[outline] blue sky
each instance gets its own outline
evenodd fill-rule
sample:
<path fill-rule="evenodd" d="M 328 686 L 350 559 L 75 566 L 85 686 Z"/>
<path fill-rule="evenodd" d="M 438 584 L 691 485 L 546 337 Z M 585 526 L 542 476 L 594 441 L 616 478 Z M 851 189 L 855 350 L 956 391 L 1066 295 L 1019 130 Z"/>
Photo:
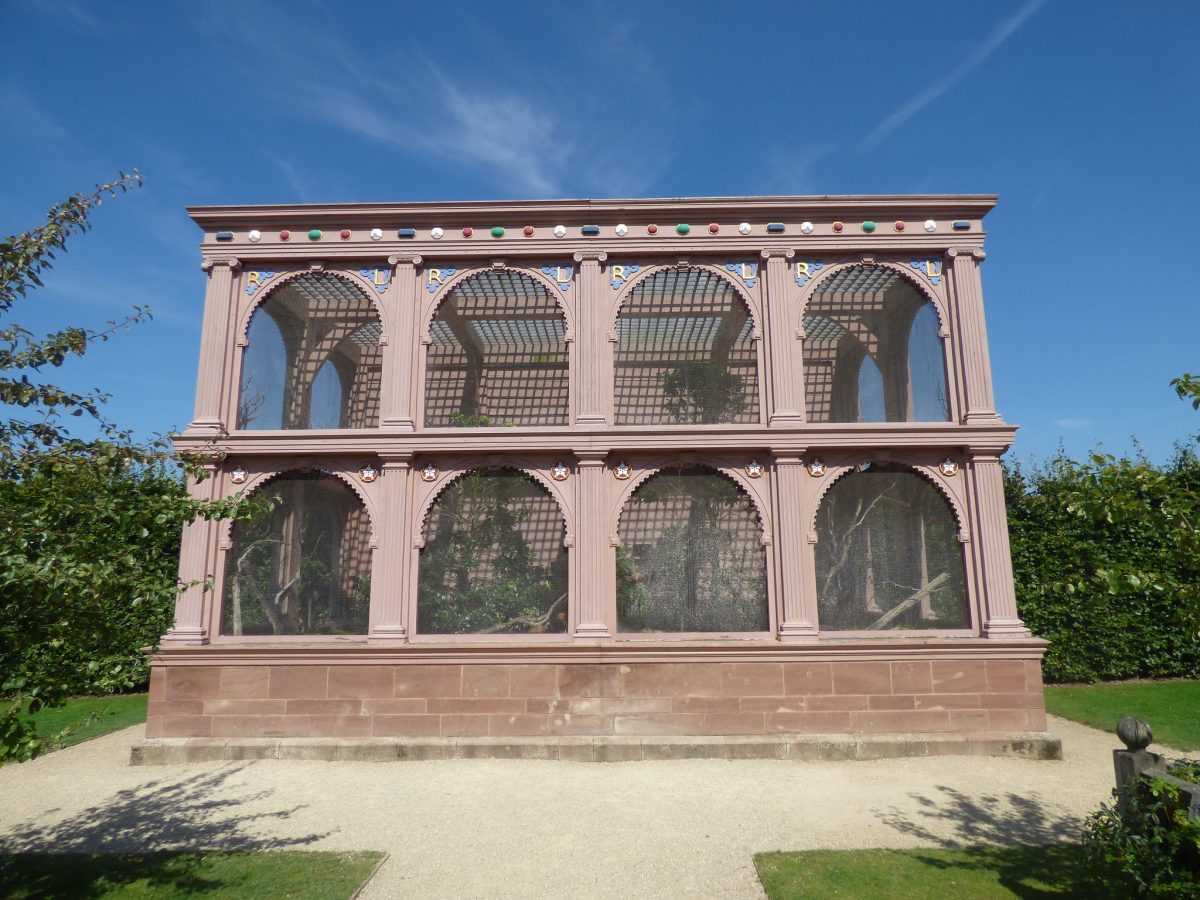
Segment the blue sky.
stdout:
<path fill-rule="evenodd" d="M 1013 453 L 1022 460 L 1045 458 L 1061 443 L 1076 456 L 1096 447 L 1126 453 L 1135 435 L 1153 459 L 1167 459 L 1173 444 L 1200 431 L 1200 415 L 1175 397 L 1167 382 L 1184 371 L 1200 372 L 1196 257 L 1200 130 L 1200 3 L 963 2 L 546 4 L 106 3 L 0 0 L 0 164 L 0 232 L 10 234 L 38 224 L 49 204 L 136 165 L 146 177 L 145 189 L 99 209 L 89 235 L 74 240 L 46 284 L 13 318 L 33 328 L 102 323 L 137 303 L 152 305 L 156 320 L 97 348 L 57 377 L 63 384 L 111 391 L 110 415 L 145 435 L 185 426 L 192 413 L 204 283 L 187 204 L 834 193 L 999 193 L 1000 205 L 989 217 L 984 285 L 998 407 L 1021 430 Z"/>

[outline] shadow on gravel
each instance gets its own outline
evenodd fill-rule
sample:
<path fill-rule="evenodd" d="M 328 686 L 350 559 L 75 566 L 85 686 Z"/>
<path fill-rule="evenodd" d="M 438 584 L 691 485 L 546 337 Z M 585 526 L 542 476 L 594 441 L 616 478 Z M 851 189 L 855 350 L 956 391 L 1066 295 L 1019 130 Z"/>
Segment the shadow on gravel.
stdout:
<path fill-rule="evenodd" d="M 113 794 L 103 804 L 86 809 L 52 824 L 33 820 L 15 825 L 0 837 L 0 853 L 128 853 L 171 849 L 272 850 L 308 845 L 329 833 L 291 837 L 270 836 L 268 823 L 289 818 L 300 806 L 269 812 L 244 812 L 240 807 L 269 797 L 271 792 L 244 793 L 228 784 L 230 778 L 246 766 L 242 763 L 176 780 L 151 782 Z"/>
<path fill-rule="evenodd" d="M 1079 840 L 1082 824 L 1075 818 L 1047 811 L 1037 798 L 1012 793 L 971 795 L 949 787 L 937 787 L 935 796 L 911 794 L 921 808 L 915 813 L 893 810 L 883 815 L 882 822 L 904 834 L 944 848 L 960 848 L 965 856 L 954 860 L 929 856 L 917 856 L 924 863 L 938 869 L 981 869 L 997 873 L 1000 883 L 1020 898 L 1090 897 Z"/>

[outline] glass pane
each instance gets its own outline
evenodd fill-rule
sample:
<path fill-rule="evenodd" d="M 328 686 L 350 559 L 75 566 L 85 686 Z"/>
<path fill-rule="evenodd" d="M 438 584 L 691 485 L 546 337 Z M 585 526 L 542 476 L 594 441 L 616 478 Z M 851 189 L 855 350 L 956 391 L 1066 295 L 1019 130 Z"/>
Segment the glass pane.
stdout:
<path fill-rule="evenodd" d="M 946 374 L 943 356 L 942 341 L 939 335 L 939 320 L 933 304 L 926 302 L 914 317 L 909 339 L 908 353 L 913 412 L 915 421 L 947 421 L 949 417 Z"/>
<path fill-rule="evenodd" d="M 859 411 L 857 422 L 886 422 L 883 377 L 873 359 L 868 355 L 863 355 L 860 364 L 858 387 L 858 399 Z"/>
<path fill-rule="evenodd" d="M 820 284 L 809 301 L 805 316 L 804 368 L 807 418 L 809 422 L 862 422 L 947 421 L 949 413 L 943 348 L 935 309 L 909 280 L 890 268 L 855 266 L 842 269 Z"/>
<path fill-rule="evenodd" d="M 961 629 L 970 627 L 962 548 L 952 510 L 937 489 L 922 477 L 899 465 L 876 465 L 867 470 L 846 475 L 832 486 L 824 498 L 817 520 L 816 572 L 821 630 Z"/>
<path fill-rule="evenodd" d="M 441 493 L 427 515 L 419 566 L 418 631 L 427 634 L 561 633 L 567 629 L 568 575 L 564 524 L 557 502 L 541 485 L 523 473 L 508 469 L 471 471 L 455 481 Z"/>
<path fill-rule="evenodd" d="M 485 271 L 457 285 L 441 305 L 430 326 L 425 388 L 425 425 L 431 427 L 548 426 L 568 424 L 568 352 L 565 336 L 565 320 L 556 301 L 538 281 L 514 270 Z"/>
<path fill-rule="evenodd" d="M 281 285 L 264 301 L 251 319 L 239 403 L 238 428 L 251 429 L 369 428 L 378 424 L 381 375 L 381 351 L 379 345 L 382 328 L 369 297 L 351 282 L 332 273 L 306 273 Z"/>
<path fill-rule="evenodd" d="M 269 314 L 262 314 L 261 310 L 252 317 L 248 333 L 248 345 L 245 353 L 236 429 L 280 429 L 282 425 L 284 394 L 284 377 L 287 370 L 287 354 L 279 328 Z"/>
<path fill-rule="evenodd" d="M 636 285 L 623 304 L 616 325 L 618 343 L 615 358 L 615 387 L 616 425 L 755 423 L 759 421 L 757 365 L 752 319 L 740 295 L 729 282 L 714 273 L 699 268 L 678 268 L 660 271 Z"/>
<path fill-rule="evenodd" d="M 359 498 L 338 478 L 320 473 L 287 475 L 274 479 L 255 494 L 274 503 L 250 521 L 234 523 L 232 546 L 226 557 L 222 633 L 228 635 L 366 634 L 368 626 L 371 552 L 368 518 Z"/>
<path fill-rule="evenodd" d="M 335 428 L 341 427 L 341 414 L 344 408 L 344 391 L 338 374 L 332 362 L 328 360 L 318 372 L 313 383 L 310 428 L 316 429 Z"/>
<path fill-rule="evenodd" d="M 650 478 L 632 494 L 622 514 L 616 564 L 618 627 L 620 632 L 732 632 L 765 631 L 769 627 L 766 584 L 766 561 L 757 511 L 751 498 L 731 479 L 702 467 L 668 469 Z"/>

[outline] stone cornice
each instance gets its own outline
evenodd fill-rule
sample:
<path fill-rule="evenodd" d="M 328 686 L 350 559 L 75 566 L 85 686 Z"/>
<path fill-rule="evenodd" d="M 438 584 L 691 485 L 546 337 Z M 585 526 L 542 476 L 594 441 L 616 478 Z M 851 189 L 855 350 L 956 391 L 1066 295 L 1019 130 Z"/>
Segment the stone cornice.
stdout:
<path fill-rule="evenodd" d="M 214 444 L 211 434 L 181 434 L 173 438 L 178 451 L 220 451 L 247 456 L 293 456 L 297 453 L 362 457 L 389 454 L 537 453 L 575 453 L 586 455 L 615 452 L 659 452 L 666 444 L 681 451 L 737 451 L 791 455 L 818 450 L 824 452 L 840 449 L 960 451 L 992 456 L 1003 453 L 1013 442 L 1017 428 L 1005 424 L 970 427 L 955 424 L 900 424 L 867 426 L 809 425 L 792 429 L 719 425 L 702 431 L 681 425 L 677 428 L 545 429 L 522 433 L 511 428 L 451 429 L 396 433 L 375 430 L 245 432 L 224 436 Z"/>
<path fill-rule="evenodd" d="M 753 639 L 712 641 L 608 639 L 602 641 L 528 642 L 505 640 L 455 643 L 452 639 L 382 647 L 370 644 L 365 638 L 279 639 L 269 643 L 258 640 L 218 640 L 203 646 L 162 646 L 152 655 L 154 660 L 180 664 L 326 664 L 330 663 L 371 664 L 506 662 L 567 663 L 786 661 L 834 661 L 1011 658 L 1040 659 L 1048 642 L 1035 638 L 990 638 L 943 636 L 919 638 L 890 636 L 883 639 L 822 637 L 819 641 L 801 645 L 778 641 L 768 636 Z"/>
<path fill-rule="evenodd" d="M 592 220 L 613 222 L 626 218 L 656 216 L 670 222 L 680 211 L 692 216 L 738 213 L 759 218 L 777 216 L 784 218 L 807 215 L 824 217 L 882 215 L 933 218 L 982 218 L 996 205 L 997 194 L 949 194 L 945 195 L 829 195 L 815 196 L 598 199 L 338 204 L 288 204 L 201 206 L 186 207 L 190 217 L 204 228 L 214 230 L 224 225 L 269 225 L 304 220 L 318 226 L 327 223 L 344 223 L 348 227 L 357 223 L 419 225 L 492 223 L 498 217 L 519 214 L 531 218 L 532 225 L 552 218 L 590 224 Z"/>

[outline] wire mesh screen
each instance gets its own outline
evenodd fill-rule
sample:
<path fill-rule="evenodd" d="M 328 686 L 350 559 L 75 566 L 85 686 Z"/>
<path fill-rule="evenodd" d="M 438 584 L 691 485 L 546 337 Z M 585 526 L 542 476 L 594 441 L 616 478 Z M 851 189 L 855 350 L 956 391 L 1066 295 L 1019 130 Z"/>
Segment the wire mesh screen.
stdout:
<path fill-rule="evenodd" d="M 623 304 L 616 324 L 615 385 L 616 425 L 755 423 L 759 420 L 757 363 L 752 320 L 743 299 L 727 280 L 708 270 L 690 267 L 661 270 L 635 286 Z"/>
<path fill-rule="evenodd" d="M 251 520 L 234 523 L 232 546 L 226 556 L 222 634 L 234 635 L 366 634 L 368 625 L 370 586 L 370 539 L 368 518 L 359 498 L 338 478 L 321 473 L 284 475 L 272 481 L 256 494 L 262 506 Z"/>
<path fill-rule="evenodd" d="M 962 550 L 953 513 L 936 488 L 911 470 L 895 465 L 874 465 L 868 470 L 851 473 L 834 484 L 824 498 L 817 519 L 816 570 L 821 630 L 961 629 L 970 626 Z"/>
<path fill-rule="evenodd" d="M 474 470 L 456 480 L 440 494 L 427 516 L 419 565 L 418 630 L 427 634 L 561 633 L 567 629 L 568 562 L 564 546 L 565 526 L 557 503 L 547 490 L 527 475 L 510 469 Z"/>
<path fill-rule="evenodd" d="M 270 295 L 252 316 L 244 360 L 236 425 L 238 429 L 374 428 L 378 421 L 381 378 L 380 323 L 369 298 L 348 280 L 331 273 L 313 272 L 288 281 Z"/>
<path fill-rule="evenodd" d="M 810 300 L 804 318 L 804 365 L 807 420 L 814 423 L 836 422 L 948 421 L 949 415 L 947 379 L 938 319 L 935 309 L 912 283 L 891 268 L 855 266 L 841 270 L 820 284 Z"/>
<path fill-rule="evenodd" d="M 766 561 L 757 511 L 751 498 L 731 479 L 702 467 L 678 468 L 657 473 L 634 492 L 622 513 L 616 563 L 618 627 L 621 632 L 736 632 L 763 631 L 769 628 L 766 582 Z"/>
<path fill-rule="evenodd" d="M 439 308 L 431 324 L 425 386 L 425 422 L 428 427 L 517 426 L 568 425 L 568 358 L 564 318 L 556 301 L 537 280 L 511 269 L 483 271 L 457 285 Z"/>

